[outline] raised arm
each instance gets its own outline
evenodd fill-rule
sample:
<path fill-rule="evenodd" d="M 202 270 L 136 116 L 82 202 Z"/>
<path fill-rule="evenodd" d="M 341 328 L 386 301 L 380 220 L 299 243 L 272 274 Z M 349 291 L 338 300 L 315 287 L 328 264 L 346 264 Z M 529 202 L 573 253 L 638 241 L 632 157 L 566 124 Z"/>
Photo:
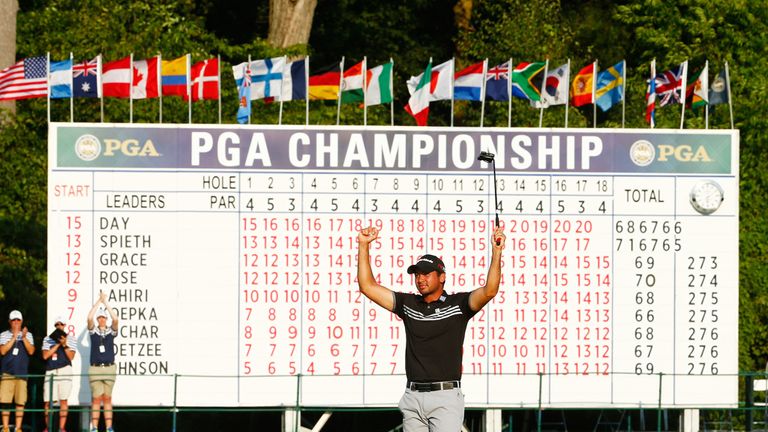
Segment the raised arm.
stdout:
<path fill-rule="evenodd" d="M 101 295 L 101 301 L 102 303 L 105 307 L 112 320 L 111 328 L 116 332 L 118 329 L 118 317 L 117 313 L 113 310 L 107 302 L 106 296 L 103 292 Z"/>
<path fill-rule="evenodd" d="M 379 284 L 376 280 L 373 274 L 370 262 L 370 253 L 369 255 L 370 244 L 378 238 L 379 230 L 373 227 L 369 227 L 361 230 L 358 235 L 358 282 L 360 291 L 368 298 L 385 309 L 392 311 L 394 307 L 394 293 L 389 289 Z"/>
<path fill-rule="evenodd" d="M 494 298 L 498 292 L 501 276 L 501 258 L 506 238 L 501 227 L 497 227 L 494 232 L 490 242 L 492 246 L 492 254 L 491 261 L 486 280 L 485 286 L 476 289 L 470 294 L 469 301 L 470 308 L 474 311 L 478 311 Z"/>
<path fill-rule="evenodd" d="M 87 328 L 88 330 L 92 330 L 95 326 L 94 321 L 95 314 L 98 309 L 99 305 L 101 302 L 101 297 L 102 295 L 100 291 L 100 297 L 94 304 L 89 312 L 87 316 Z"/>

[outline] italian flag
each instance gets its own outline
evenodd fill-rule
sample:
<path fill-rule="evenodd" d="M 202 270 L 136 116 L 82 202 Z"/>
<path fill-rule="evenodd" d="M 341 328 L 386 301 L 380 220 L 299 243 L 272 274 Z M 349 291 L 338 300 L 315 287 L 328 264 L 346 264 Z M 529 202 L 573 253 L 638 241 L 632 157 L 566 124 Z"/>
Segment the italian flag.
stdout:
<path fill-rule="evenodd" d="M 344 71 L 343 75 L 342 84 L 341 103 L 356 103 L 363 102 L 363 81 L 364 61 L 357 64 Z"/>
<path fill-rule="evenodd" d="M 428 118 L 429 108 L 431 76 L 432 74 L 432 64 L 430 62 L 411 96 L 408 103 L 405 108 L 406 111 L 415 118 L 417 125 L 426 127 Z"/>
<path fill-rule="evenodd" d="M 389 62 L 368 70 L 366 80 L 365 102 L 367 106 L 389 103 L 393 101 L 392 90 L 392 77 L 393 63 Z"/>

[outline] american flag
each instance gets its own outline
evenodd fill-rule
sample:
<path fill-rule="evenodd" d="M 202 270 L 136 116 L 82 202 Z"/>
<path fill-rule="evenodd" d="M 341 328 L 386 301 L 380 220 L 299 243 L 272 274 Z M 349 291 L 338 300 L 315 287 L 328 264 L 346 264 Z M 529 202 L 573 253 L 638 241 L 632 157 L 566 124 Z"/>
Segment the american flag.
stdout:
<path fill-rule="evenodd" d="M 682 82 L 684 70 L 683 64 L 680 66 L 656 75 L 655 81 L 656 93 L 660 99 L 658 105 L 662 107 L 669 104 L 677 103 L 681 103 L 681 96 L 683 87 Z"/>
<path fill-rule="evenodd" d="M 9 67 L 0 71 L 0 100 L 14 100 L 48 96 L 48 87 L 47 74 L 48 65 L 46 56 L 39 56 L 24 59 Z"/>

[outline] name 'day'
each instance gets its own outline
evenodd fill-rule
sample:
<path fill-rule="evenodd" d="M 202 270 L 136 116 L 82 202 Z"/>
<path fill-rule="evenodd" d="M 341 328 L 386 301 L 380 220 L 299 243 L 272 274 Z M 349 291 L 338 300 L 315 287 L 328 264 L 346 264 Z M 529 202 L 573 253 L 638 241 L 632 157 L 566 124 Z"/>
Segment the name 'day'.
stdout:
<path fill-rule="evenodd" d="M 99 229 L 104 230 L 127 230 L 128 228 L 129 217 L 99 217 Z"/>

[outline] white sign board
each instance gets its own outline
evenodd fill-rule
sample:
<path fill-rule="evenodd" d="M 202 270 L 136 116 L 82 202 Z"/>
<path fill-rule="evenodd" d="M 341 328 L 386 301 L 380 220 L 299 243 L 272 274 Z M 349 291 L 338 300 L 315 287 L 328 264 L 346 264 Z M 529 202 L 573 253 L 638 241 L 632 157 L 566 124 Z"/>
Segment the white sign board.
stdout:
<path fill-rule="evenodd" d="M 448 267 L 447 292 L 468 291 L 483 285 L 490 259 L 489 237 L 495 220 L 492 166 L 476 159 L 481 150 L 495 154 L 500 219 L 507 235 L 500 294 L 469 322 L 464 343 L 462 384 L 468 406 L 538 406 L 555 407 L 648 406 L 676 406 L 725 406 L 737 404 L 738 228 L 738 131 L 356 127 L 80 124 L 53 123 L 49 132 L 48 303 L 49 325 L 55 315 L 66 314 L 80 347 L 74 370 L 86 374 L 90 347 L 85 325 L 88 310 L 102 290 L 121 316 L 116 348 L 119 373 L 114 398 L 117 405 L 173 405 L 192 406 L 282 406 L 359 406 L 395 406 L 404 388 L 404 333 L 400 319 L 362 297 L 356 284 L 357 230 L 372 224 L 382 231 L 372 250 L 372 264 L 380 282 L 396 291 L 416 292 L 405 268 L 426 252 L 441 256 Z M 87 403 L 90 397 L 86 377 L 77 382 L 75 403 Z"/>

